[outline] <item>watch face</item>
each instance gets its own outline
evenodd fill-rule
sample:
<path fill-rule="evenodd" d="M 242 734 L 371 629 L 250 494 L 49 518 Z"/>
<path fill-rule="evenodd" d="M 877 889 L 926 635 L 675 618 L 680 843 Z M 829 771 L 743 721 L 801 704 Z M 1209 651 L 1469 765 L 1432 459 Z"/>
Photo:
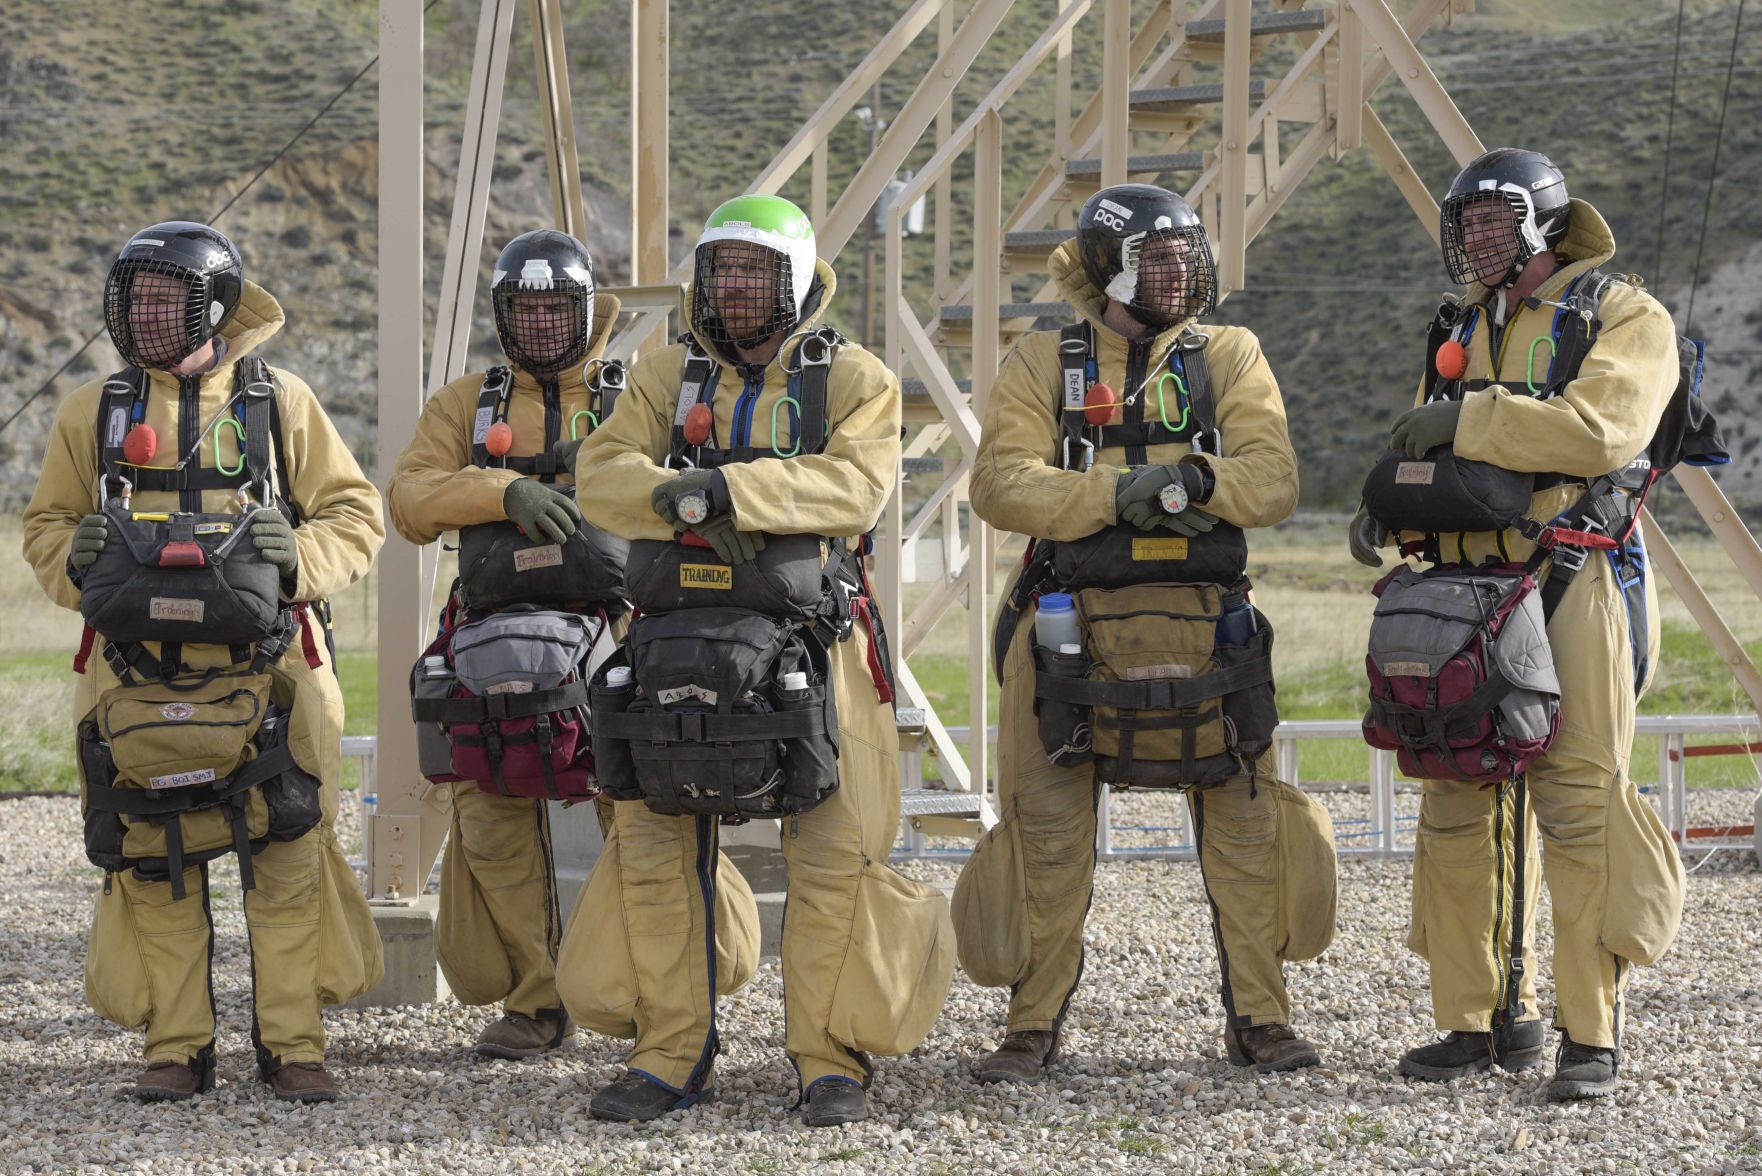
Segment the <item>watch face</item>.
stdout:
<path fill-rule="evenodd" d="M 679 498 L 677 505 L 677 510 L 681 520 L 691 525 L 695 525 L 704 521 L 709 513 L 709 505 L 706 497 L 701 494 L 690 494 Z"/>
<path fill-rule="evenodd" d="M 1159 493 L 1159 498 L 1165 512 L 1172 515 L 1177 514 L 1186 509 L 1189 503 L 1188 496 L 1182 483 L 1178 481 L 1163 487 Z"/>

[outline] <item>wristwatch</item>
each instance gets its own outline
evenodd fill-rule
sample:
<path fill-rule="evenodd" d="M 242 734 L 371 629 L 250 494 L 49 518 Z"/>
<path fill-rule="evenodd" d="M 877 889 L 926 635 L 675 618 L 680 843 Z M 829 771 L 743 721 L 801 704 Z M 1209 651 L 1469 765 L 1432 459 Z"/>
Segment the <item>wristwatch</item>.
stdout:
<path fill-rule="evenodd" d="M 693 492 L 682 496 L 676 501 L 675 508 L 679 519 L 692 527 L 706 520 L 710 513 L 710 505 L 707 495 L 701 492 Z"/>
<path fill-rule="evenodd" d="M 1178 476 L 1175 480 L 1161 488 L 1158 495 L 1163 510 L 1170 515 L 1176 515 L 1188 508 L 1189 498 L 1183 481 Z"/>

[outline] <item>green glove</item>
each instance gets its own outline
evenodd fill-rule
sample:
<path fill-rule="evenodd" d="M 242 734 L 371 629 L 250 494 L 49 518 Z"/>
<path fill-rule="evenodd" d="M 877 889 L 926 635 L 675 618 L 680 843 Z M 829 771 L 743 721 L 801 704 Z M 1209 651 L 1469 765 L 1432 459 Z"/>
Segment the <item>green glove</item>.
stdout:
<path fill-rule="evenodd" d="M 293 528 L 285 516 L 273 507 L 263 507 L 250 512 L 249 521 L 252 543 L 265 561 L 279 568 L 284 584 L 297 583 L 298 549 Z"/>
<path fill-rule="evenodd" d="M 713 516 L 691 528 L 697 535 L 709 542 L 720 558 L 732 565 L 737 565 L 753 559 L 765 546 L 764 533 L 739 531 L 732 516 L 726 513 Z"/>
<path fill-rule="evenodd" d="M 547 538 L 558 544 L 565 543 L 582 521 L 581 513 L 574 500 L 532 479 L 522 478 L 510 483 L 504 492 L 503 506 L 508 519 L 513 522 L 530 538 L 536 540 Z"/>
<path fill-rule="evenodd" d="M 568 471 L 573 475 L 578 453 L 586 438 L 560 440 L 552 446 L 551 453 L 559 472 Z"/>
<path fill-rule="evenodd" d="M 1381 567 L 1383 562 L 1377 549 L 1386 545 L 1390 536 L 1389 530 L 1369 515 L 1367 507 L 1361 504 L 1349 525 L 1348 534 L 1348 545 L 1353 558 L 1363 565 L 1374 568 Z"/>
<path fill-rule="evenodd" d="M 1116 512 L 1118 519 L 1142 530 L 1162 528 L 1190 537 L 1211 531 L 1218 519 L 1194 504 L 1204 488 L 1204 477 L 1198 469 L 1190 465 L 1153 465 L 1122 474 L 1116 488 Z M 1162 502 L 1163 489 L 1179 484 L 1188 502 L 1179 512 L 1170 513 Z"/>
<path fill-rule="evenodd" d="M 1430 450 L 1453 443 L 1462 409 L 1462 401 L 1436 401 L 1409 410 L 1396 419 L 1391 431 L 1390 449 L 1405 451 L 1411 459 L 1422 459 Z"/>
<path fill-rule="evenodd" d="M 732 514 L 724 480 L 718 471 L 695 469 L 686 469 L 656 486 L 651 495 L 651 505 L 659 517 L 679 530 L 696 529 L 703 533 L 699 525 L 686 522 L 679 517 L 678 500 L 689 495 L 701 495 L 708 504 L 709 514 L 704 521 L 719 514 Z"/>
<path fill-rule="evenodd" d="M 69 563 L 74 569 L 84 569 L 94 563 L 106 545 L 108 532 L 108 518 L 101 514 L 88 514 L 81 519 L 73 535 Z"/>

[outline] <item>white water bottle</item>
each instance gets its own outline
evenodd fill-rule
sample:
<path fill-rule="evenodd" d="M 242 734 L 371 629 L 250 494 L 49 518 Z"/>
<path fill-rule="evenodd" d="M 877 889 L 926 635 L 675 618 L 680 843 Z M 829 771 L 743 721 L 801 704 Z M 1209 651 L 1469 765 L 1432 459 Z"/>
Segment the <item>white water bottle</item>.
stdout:
<path fill-rule="evenodd" d="M 1049 650 L 1058 650 L 1066 644 L 1081 645 L 1081 637 L 1072 597 L 1064 593 L 1046 593 L 1039 598 L 1035 621 L 1035 634 L 1037 645 Z"/>
<path fill-rule="evenodd" d="M 630 667 L 621 665 L 608 668 L 605 680 L 606 687 L 615 689 L 630 685 L 632 674 Z"/>
<path fill-rule="evenodd" d="M 808 677 L 805 671 L 793 671 L 782 674 L 781 687 L 786 692 L 802 692 L 808 690 Z"/>

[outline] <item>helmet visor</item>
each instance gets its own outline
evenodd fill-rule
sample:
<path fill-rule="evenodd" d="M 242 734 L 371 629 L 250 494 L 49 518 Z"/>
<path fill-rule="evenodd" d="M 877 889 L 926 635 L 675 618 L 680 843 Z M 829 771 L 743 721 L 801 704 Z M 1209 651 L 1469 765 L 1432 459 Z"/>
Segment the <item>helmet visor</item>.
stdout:
<path fill-rule="evenodd" d="M 1203 226 L 1190 225 L 1149 231 L 1125 238 L 1120 244 L 1122 268 L 1105 290 L 1109 298 L 1124 305 L 1136 318 L 1152 326 L 1169 326 L 1207 313 L 1215 307 L 1217 288 L 1215 267 Z"/>
<path fill-rule="evenodd" d="M 105 292 L 105 319 L 110 338 L 126 362 L 135 367 L 170 369 L 200 348 L 213 335 L 213 329 L 204 312 L 209 303 L 208 279 L 172 262 L 150 258 L 129 258 L 116 261 L 107 278 Z"/>
<path fill-rule="evenodd" d="M 1477 282 L 1490 287 L 1502 286 L 1533 254 L 1523 241 L 1522 228 L 1530 210 L 1516 193 L 1501 191 L 1480 191 L 1449 198 L 1441 209 L 1441 231 L 1443 256 L 1452 280 L 1461 283 Z"/>
<path fill-rule="evenodd" d="M 591 288 L 569 279 L 552 280 L 549 289 L 521 289 L 518 280 L 506 280 L 492 292 L 497 332 L 505 353 L 515 365 L 536 376 L 551 376 L 585 359 L 590 339 L 592 296 Z"/>
<path fill-rule="evenodd" d="M 797 317 L 790 260 L 784 253 L 750 241 L 722 240 L 700 245 L 696 253 L 693 318 L 695 328 L 705 336 L 705 342 L 726 346 L 751 347 L 796 324 Z"/>

